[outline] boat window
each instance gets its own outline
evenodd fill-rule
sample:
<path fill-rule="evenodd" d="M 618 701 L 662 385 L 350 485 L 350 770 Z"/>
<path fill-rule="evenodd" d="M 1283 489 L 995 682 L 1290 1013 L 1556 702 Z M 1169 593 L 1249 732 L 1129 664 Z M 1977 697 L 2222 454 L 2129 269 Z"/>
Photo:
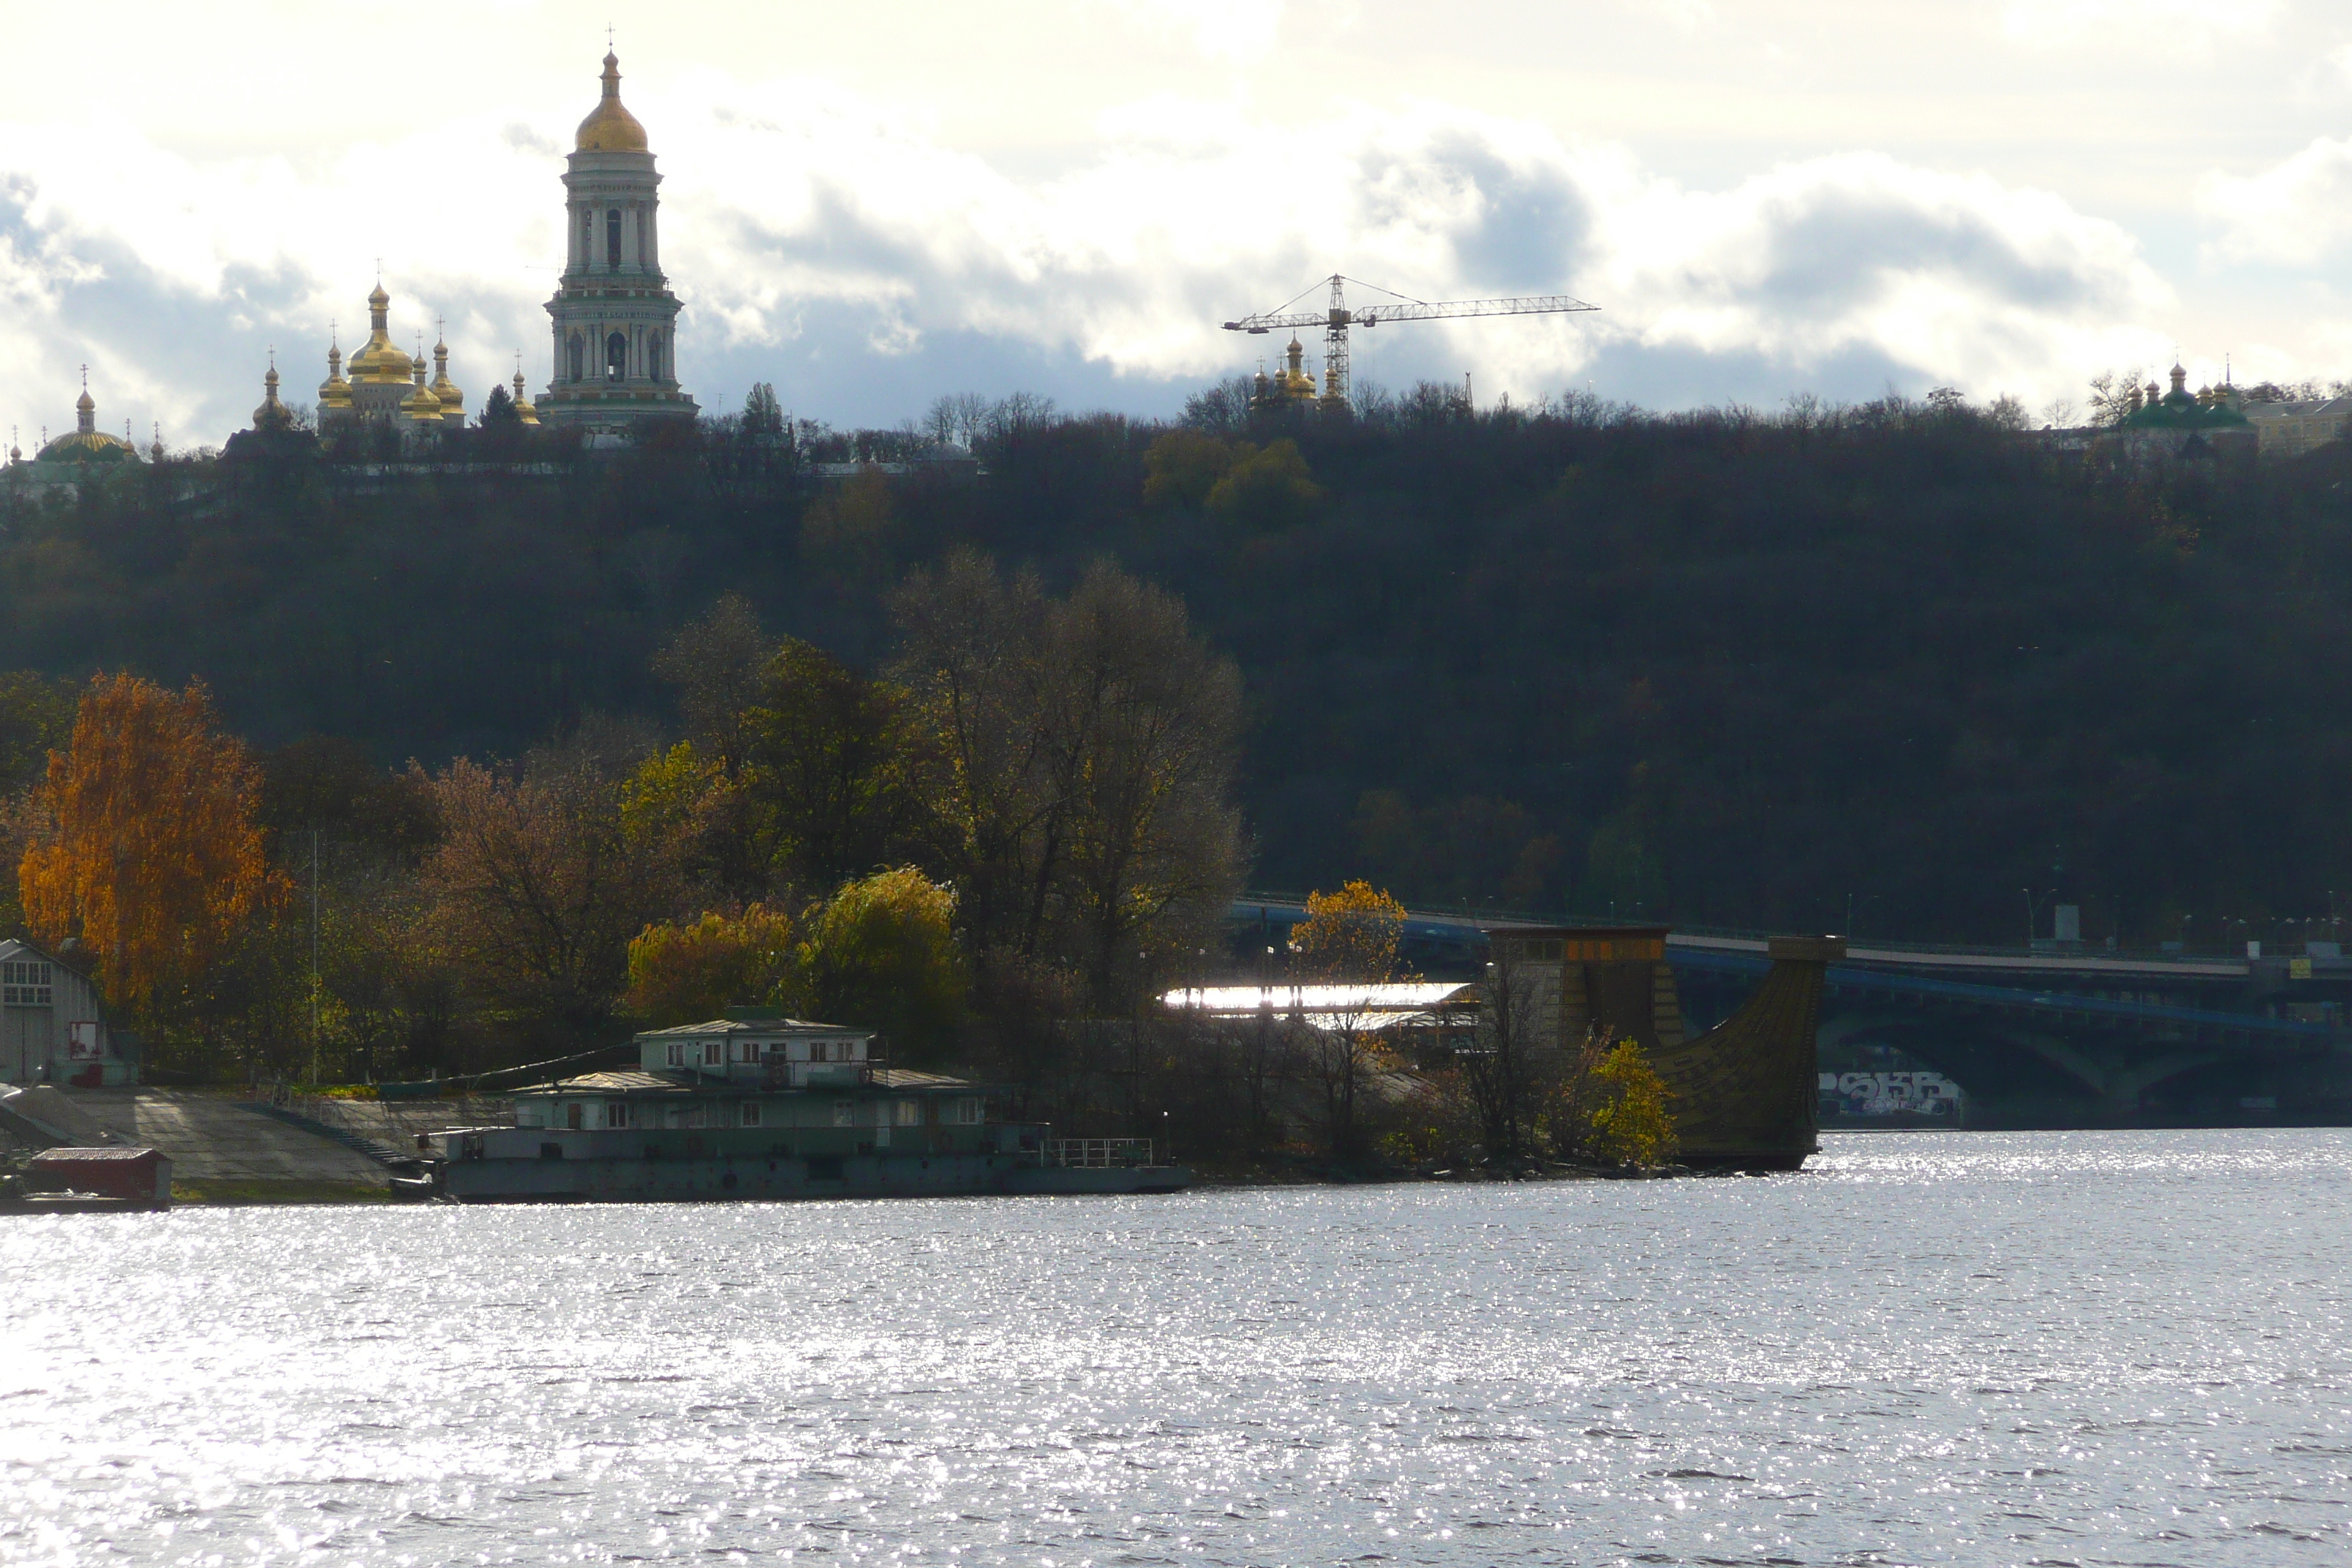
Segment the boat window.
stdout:
<path fill-rule="evenodd" d="M 952 1104 L 951 1120 L 959 1124 L 976 1125 L 981 1121 L 981 1101 L 977 1099 L 967 1098 L 955 1100 Z"/>
<path fill-rule="evenodd" d="M 896 1101 L 896 1122 L 901 1126 L 919 1126 L 922 1121 L 922 1106 L 920 1101 L 913 1099 L 903 1099 Z"/>
<path fill-rule="evenodd" d="M 630 1123 L 628 1101 L 623 1100 L 608 1100 L 605 1105 L 605 1127 L 616 1129 L 627 1127 Z"/>
<path fill-rule="evenodd" d="M 854 1102 L 847 1100 L 839 1100 L 834 1104 L 834 1126 L 838 1127 L 849 1127 L 854 1125 Z"/>
<path fill-rule="evenodd" d="M 705 1065 L 713 1066 L 722 1065 L 723 1042 L 716 1040 L 705 1042 L 703 1058 Z"/>
<path fill-rule="evenodd" d="M 571 1130 L 583 1130 L 584 1123 L 584 1105 L 578 1101 L 572 1101 L 566 1106 L 565 1118 L 565 1126 Z"/>
<path fill-rule="evenodd" d="M 756 1127 L 761 1125 L 761 1110 L 760 1103 L 755 1100 L 745 1100 L 740 1103 L 740 1125 L 746 1127 Z"/>
<path fill-rule="evenodd" d="M 676 1068 L 686 1066 L 685 1058 L 686 1047 L 683 1042 L 674 1041 L 668 1043 L 667 1061 L 668 1066 Z"/>
<path fill-rule="evenodd" d="M 812 1042 L 810 1048 L 810 1061 L 817 1063 L 823 1063 L 828 1061 L 828 1047 L 826 1042 Z"/>

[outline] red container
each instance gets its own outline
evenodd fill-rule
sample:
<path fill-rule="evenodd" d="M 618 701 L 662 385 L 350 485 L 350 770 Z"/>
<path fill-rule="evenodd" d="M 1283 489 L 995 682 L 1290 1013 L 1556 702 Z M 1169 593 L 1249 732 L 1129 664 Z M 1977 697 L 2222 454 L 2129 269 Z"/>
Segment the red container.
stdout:
<path fill-rule="evenodd" d="M 36 1153 L 28 1163 L 25 1185 L 28 1192 L 94 1194 L 154 1208 L 168 1208 L 171 1197 L 171 1162 L 153 1148 L 109 1146 L 87 1148 L 54 1148 Z"/>

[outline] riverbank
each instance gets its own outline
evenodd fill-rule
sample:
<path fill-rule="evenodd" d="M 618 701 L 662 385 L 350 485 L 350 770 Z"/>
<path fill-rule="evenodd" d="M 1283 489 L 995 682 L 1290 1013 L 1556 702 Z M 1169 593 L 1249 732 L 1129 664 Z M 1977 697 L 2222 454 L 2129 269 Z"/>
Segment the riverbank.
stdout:
<path fill-rule="evenodd" d="M 154 1148 L 171 1161 L 174 1204 L 203 1205 L 353 1204 L 391 1201 L 391 1169 L 354 1142 L 340 1140 L 327 1128 L 272 1113 L 240 1090 L 150 1087 L 72 1091 L 73 1107 L 121 1142 Z"/>

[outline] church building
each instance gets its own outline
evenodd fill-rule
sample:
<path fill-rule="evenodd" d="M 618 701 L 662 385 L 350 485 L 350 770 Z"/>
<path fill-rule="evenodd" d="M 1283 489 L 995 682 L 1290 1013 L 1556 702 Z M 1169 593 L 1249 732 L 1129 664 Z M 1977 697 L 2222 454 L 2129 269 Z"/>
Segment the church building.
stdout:
<path fill-rule="evenodd" d="M 413 356 L 394 345 L 387 331 L 390 296 L 379 282 L 369 297 L 371 333 L 366 344 L 352 356 L 346 372 L 339 344 L 330 346 L 330 375 L 318 391 L 317 421 L 320 436 L 330 438 L 354 428 L 370 426 L 395 428 L 411 438 L 464 427 L 464 394 L 448 379 L 446 342 L 436 342 L 434 352 L 436 378 L 427 384 L 422 352 Z"/>
<path fill-rule="evenodd" d="M 552 320 L 553 377 L 536 411 L 546 424 L 621 435 L 646 418 L 693 417 L 698 407 L 677 384 L 675 369 L 675 324 L 680 307 L 659 266 L 656 188 L 660 181 L 644 127 L 620 102 L 617 57 L 609 52 L 604 61 L 602 100 L 579 127 L 562 181 L 567 194 L 567 260 L 559 289 L 546 307 Z"/>

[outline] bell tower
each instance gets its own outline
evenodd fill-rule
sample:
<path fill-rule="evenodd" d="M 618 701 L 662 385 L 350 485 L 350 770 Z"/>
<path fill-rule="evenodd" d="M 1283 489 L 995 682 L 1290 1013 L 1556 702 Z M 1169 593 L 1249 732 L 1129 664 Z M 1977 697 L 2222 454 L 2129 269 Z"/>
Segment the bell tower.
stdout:
<path fill-rule="evenodd" d="M 620 102 L 618 58 L 609 52 L 604 61 L 601 101 L 579 127 L 562 181 L 567 194 L 567 260 L 558 291 L 546 306 L 552 320 L 553 374 L 537 410 L 542 423 L 622 434 L 645 418 L 694 417 L 698 407 L 676 381 L 674 325 L 680 307 L 659 267 L 656 189 L 660 181 L 643 126 Z"/>

